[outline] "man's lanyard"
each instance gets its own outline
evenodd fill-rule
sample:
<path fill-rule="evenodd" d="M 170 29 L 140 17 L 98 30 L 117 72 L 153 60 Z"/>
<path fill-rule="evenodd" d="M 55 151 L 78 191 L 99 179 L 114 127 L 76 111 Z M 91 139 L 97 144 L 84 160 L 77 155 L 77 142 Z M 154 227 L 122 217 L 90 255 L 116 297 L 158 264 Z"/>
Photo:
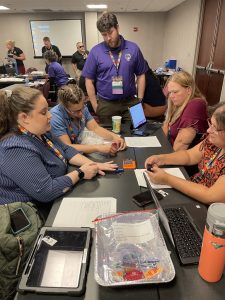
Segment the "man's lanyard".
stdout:
<path fill-rule="evenodd" d="M 55 146 L 51 140 L 49 139 L 44 135 L 41 136 L 43 140 L 42 141 L 51 151 L 67 165 L 67 161 L 66 160 L 61 153 Z M 23 127 L 19 125 L 18 124 L 18 129 L 21 134 L 30 136 L 30 137 L 40 140 L 37 136 L 31 133 Z"/>
<path fill-rule="evenodd" d="M 118 57 L 117 63 L 111 51 L 109 51 L 109 54 L 114 66 L 115 66 L 115 67 L 117 71 L 117 76 L 118 74 L 119 68 L 121 60 L 122 54 L 122 50 L 120 50 Z"/>

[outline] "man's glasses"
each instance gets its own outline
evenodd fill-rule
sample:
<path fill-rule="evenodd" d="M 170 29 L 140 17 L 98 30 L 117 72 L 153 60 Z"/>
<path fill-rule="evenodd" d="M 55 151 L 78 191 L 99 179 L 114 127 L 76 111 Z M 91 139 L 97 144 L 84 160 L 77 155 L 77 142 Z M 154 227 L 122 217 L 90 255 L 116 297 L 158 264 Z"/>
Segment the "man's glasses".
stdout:
<path fill-rule="evenodd" d="M 225 131 L 225 129 L 217 129 L 212 123 L 210 117 L 208 120 L 207 118 L 208 125 L 211 130 L 215 133 L 218 134 L 220 132 Z"/>
<path fill-rule="evenodd" d="M 79 46 L 79 48 L 84 48 L 84 45 L 80 45 L 82 46 Z"/>

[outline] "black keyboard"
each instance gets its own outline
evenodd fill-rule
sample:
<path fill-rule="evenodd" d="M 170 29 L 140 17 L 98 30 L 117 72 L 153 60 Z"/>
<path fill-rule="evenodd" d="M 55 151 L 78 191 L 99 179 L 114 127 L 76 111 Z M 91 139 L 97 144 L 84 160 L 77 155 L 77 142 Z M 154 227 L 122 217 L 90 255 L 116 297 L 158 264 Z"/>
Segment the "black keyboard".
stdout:
<path fill-rule="evenodd" d="M 172 233 L 176 249 L 180 260 L 182 264 L 198 264 L 201 249 L 202 239 L 189 219 L 187 214 L 185 210 L 181 207 L 178 208 L 164 208 L 165 213 L 169 221 L 170 228 Z"/>

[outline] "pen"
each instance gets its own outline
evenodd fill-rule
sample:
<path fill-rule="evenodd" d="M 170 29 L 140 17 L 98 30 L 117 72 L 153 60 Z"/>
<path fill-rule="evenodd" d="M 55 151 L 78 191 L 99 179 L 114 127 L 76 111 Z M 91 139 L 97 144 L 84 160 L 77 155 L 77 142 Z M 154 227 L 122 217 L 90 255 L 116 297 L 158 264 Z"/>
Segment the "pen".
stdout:
<path fill-rule="evenodd" d="M 120 174 L 124 172 L 124 169 L 123 168 L 119 168 L 115 170 L 114 171 L 115 174 Z"/>

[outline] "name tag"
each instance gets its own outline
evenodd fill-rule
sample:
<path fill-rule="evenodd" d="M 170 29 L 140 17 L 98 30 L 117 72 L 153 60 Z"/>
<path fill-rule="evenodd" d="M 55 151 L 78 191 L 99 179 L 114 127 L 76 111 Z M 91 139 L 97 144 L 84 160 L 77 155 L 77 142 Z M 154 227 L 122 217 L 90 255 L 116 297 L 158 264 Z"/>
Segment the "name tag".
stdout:
<path fill-rule="evenodd" d="M 113 76 L 112 79 L 112 94 L 123 94 L 123 80 L 122 76 Z"/>

